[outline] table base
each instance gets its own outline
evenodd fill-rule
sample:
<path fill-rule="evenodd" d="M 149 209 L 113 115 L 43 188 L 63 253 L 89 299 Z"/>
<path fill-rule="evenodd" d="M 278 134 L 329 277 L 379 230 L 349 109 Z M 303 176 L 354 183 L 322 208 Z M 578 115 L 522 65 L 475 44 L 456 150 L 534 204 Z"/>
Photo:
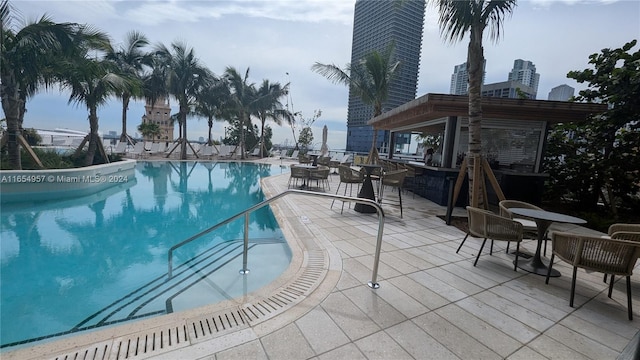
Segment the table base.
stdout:
<path fill-rule="evenodd" d="M 357 203 L 354 207 L 354 211 L 362 213 L 375 213 L 377 212 L 376 208 L 370 205 L 359 203 Z"/>
<path fill-rule="evenodd" d="M 548 267 L 541 259 L 539 262 L 534 258 L 524 260 L 519 258 L 518 260 L 517 267 L 518 268 L 528 272 L 538 274 L 536 275 L 546 276 L 548 271 Z M 550 277 L 560 277 L 561 273 L 556 269 L 552 269 L 551 272 Z"/>

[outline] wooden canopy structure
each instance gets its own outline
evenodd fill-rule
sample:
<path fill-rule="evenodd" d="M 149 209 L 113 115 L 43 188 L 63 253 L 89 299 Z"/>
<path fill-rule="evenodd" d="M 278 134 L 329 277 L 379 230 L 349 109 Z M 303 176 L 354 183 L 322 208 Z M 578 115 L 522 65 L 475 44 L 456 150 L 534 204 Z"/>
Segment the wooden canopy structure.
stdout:
<path fill-rule="evenodd" d="M 482 97 L 482 104 L 483 118 L 516 120 L 532 120 L 545 121 L 550 124 L 562 122 L 579 122 L 586 121 L 589 115 L 602 112 L 607 109 L 606 105 L 602 104 L 555 101 L 486 97 Z M 468 96 L 429 93 L 382 114 L 370 120 L 368 124 L 377 130 L 389 130 L 394 131 L 409 130 L 418 132 L 429 129 L 431 121 L 452 116 L 468 116 Z"/>

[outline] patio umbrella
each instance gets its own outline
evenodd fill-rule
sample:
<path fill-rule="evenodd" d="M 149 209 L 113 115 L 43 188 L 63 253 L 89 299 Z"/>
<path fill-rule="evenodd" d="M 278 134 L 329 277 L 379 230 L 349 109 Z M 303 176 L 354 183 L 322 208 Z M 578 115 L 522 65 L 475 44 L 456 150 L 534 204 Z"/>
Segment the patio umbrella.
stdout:
<path fill-rule="evenodd" d="M 324 125 L 323 130 L 322 139 L 322 143 L 320 151 L 321 152 L 321 156 L 325 156 L 328 154 L 329 150 L 327 145 L 327 141 L 328 129 L 326 125 Z"/>

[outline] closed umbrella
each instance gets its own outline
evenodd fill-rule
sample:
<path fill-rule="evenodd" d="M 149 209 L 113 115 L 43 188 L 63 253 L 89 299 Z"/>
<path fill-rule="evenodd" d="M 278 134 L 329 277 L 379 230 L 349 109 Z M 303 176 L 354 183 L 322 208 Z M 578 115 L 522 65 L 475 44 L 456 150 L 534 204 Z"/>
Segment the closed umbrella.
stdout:
<path fill-rule="evenodd" d="M 326 125 L 324 125 L 323 130 L 322 139 L 322 143 L 320 151 L 321 152 L 321 156 L 325 156 L 328 154 L 329 150 L 327 145 L 327 141 L 328 129 Z"/>

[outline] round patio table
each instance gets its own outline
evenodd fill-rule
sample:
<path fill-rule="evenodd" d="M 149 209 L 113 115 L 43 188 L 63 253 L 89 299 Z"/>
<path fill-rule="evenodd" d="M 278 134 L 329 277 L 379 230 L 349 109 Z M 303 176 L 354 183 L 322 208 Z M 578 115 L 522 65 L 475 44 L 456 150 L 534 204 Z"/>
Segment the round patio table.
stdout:
<path fill-rule="evenodd" d="M 366 173 L 363 182 L 361 189 L 358 195 L 359 198 L 364 198 L 369 199 L 375 201 L 375 195 L 372 183 L 371 174 L 374 169 L 378 169 L 383 167 L 380 165 L 370 164 L 361 165 L 361 167 L 364 168 Z M 377 212 L 376 208 L 370 205 L 365 204 L 361 203 L 357 203 L 354 207 L 354 210 L 361 213 L 375 213 Z"/>
<path fill-rule="evenodd" d="M 538 275 L 546 276 L 548 271 L 547 261 L 541 257 L 541 246 L 545 235 L 550 226 L 554 222 L 580 224 L 585 224 L 587 220 L 567 215 L 544 210 L 529 209 L 523 208 L 510 208 L 509 210 L 514 214 L 527 217 L 532 219 L 536 222 L 537 228 L 537 245 L 535 254 L 531 259 L 523 260 L 518 260 L 517 267 L 528 272 L 534 273 Z M 550 277 L 559 277 L 561 273 L 553 268 Z"/>

